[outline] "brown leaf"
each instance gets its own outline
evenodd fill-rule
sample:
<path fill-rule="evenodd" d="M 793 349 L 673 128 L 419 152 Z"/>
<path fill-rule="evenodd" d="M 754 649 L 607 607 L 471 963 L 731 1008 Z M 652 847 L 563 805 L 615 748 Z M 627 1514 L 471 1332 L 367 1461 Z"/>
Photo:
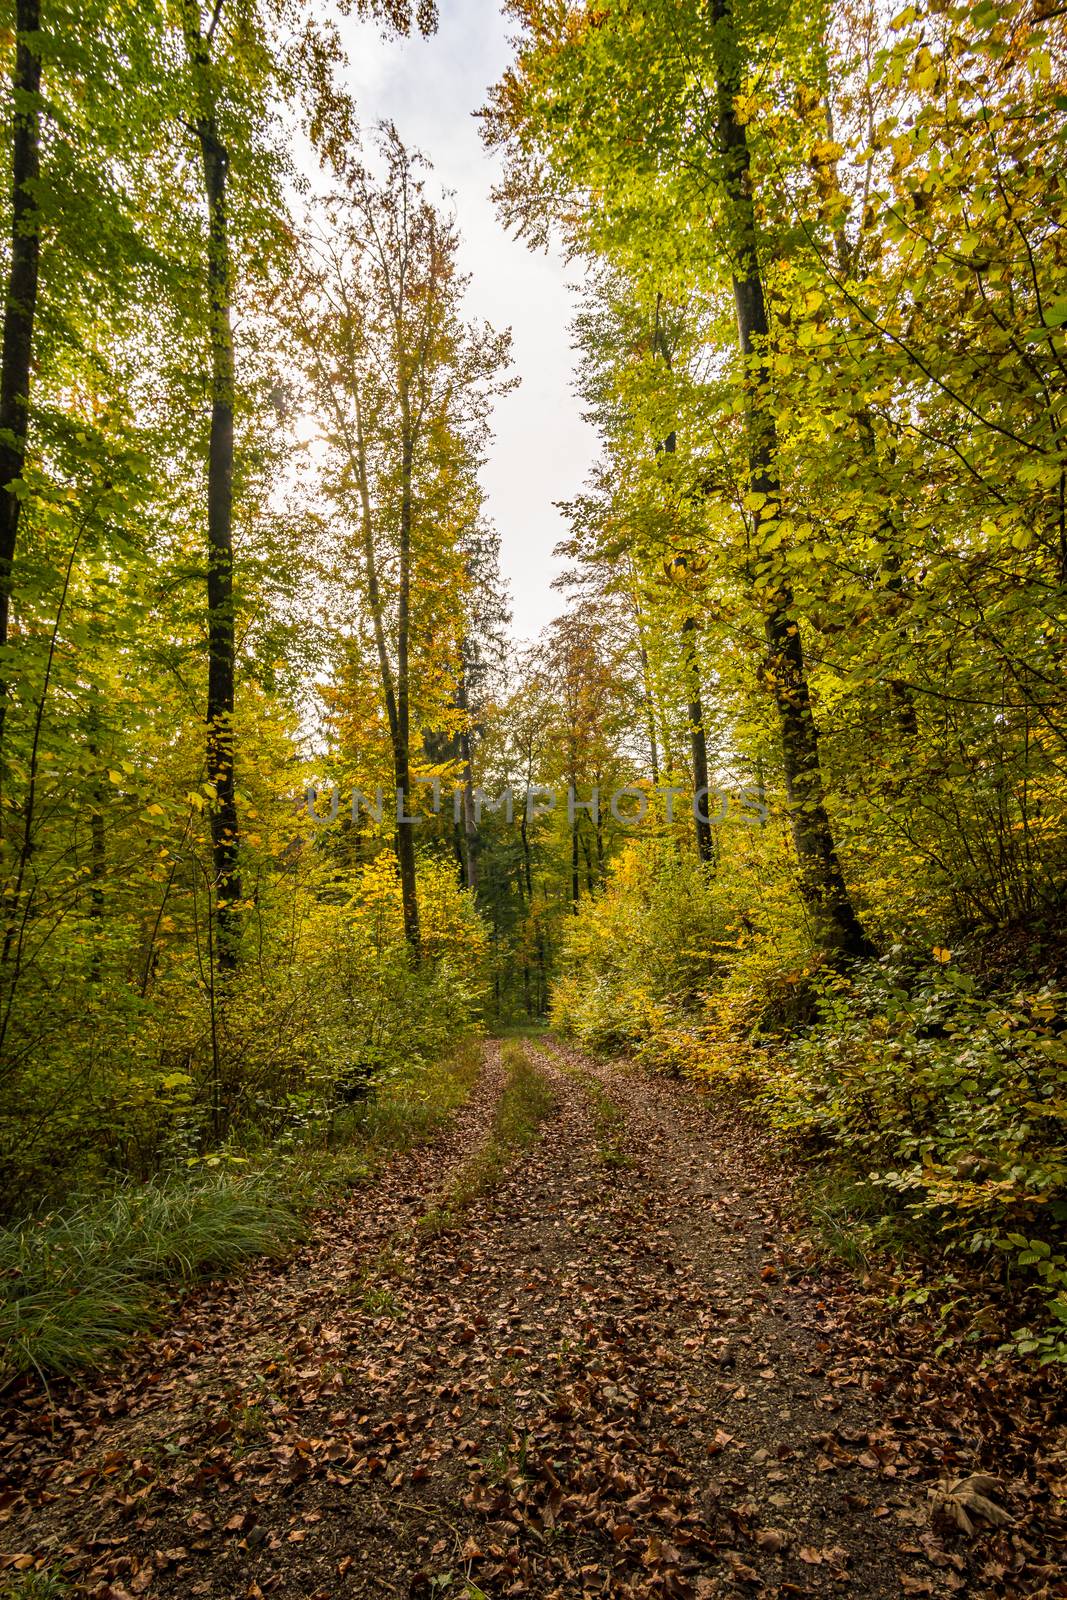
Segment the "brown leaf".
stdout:
<path fill-rule="evenodd" d="M 756 1544 L 762 1549 L 772 1553 L 777 1553 L 783 1550 L 788 1542 L 788 1536 L 784 1531 L 774 1528 L 764 1528 L 757 1531 L 756 1536 Z"/>
<path fill-rule="evenodd" d="M 975 1519 L 980 1519 L 995 1527 L 1010 1526 L 1014 1520 L 1010 1513 L 990 1497 L 1001 1490 L 996 1479 L 986 1474 L 974 1474 L 968 1477 L 942 1483 L 930 1489 L 929 1493 L 932 1503 L 932 1515 L 935 1521 L 954 1527 L 969 1537 L 975 1534 Z"/>

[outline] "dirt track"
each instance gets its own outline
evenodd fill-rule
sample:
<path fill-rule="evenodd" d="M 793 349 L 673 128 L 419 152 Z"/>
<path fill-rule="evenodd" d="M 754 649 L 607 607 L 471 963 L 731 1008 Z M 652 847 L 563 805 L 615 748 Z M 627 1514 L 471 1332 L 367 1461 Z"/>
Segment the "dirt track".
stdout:
<path fill-rule="evenodd" d="M 972 1541 L 932 1520 L 930 1488 L 989 1466 L 990 1440 L 1004 1436 L 1005 1506 L 1013 1472 L 1046 1473 L 1063 1438 L 976 1419 L 983 1379 L 961 1378 L 956 1392 L 944 1372 L 870 1336 L 847 1276 L 813 1277 L 811 1253 L 780 1219 L 782 1177 L 750 1131 L 681 1085 L 643 1079 L 546 1044 L 527 1049 L 557 1101 L 537 1143 L 447 1231 L 426 1235 L 414 1224 L 488 1128 L 502 1077 L 494 1045 L 477 1095 L 438 1144 L 394 1161 L 373 1191 L 357 1193 L 296 1257 L 194 1297 L 168 1332 L 143 1346 L 109 1381 L 34 1402 L 9 1430 L 5 1550 L 61 1564 L 75 1594 L 234 1597 L 589 1596 L 1063 1594 L 1049 1556 L 1063 1529 L 1051 1506 L 1041 1530 L 989 1529 Z"/>

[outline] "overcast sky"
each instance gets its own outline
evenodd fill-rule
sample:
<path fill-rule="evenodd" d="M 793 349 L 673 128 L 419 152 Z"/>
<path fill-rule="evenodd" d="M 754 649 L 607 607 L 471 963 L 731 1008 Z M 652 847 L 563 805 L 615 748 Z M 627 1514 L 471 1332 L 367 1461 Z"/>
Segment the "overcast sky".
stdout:
<path fill-rule="evenodd" d="M 437 183 L 454 191 L 464 270 L 473 275 L 468 295 L 469 313 L 514 331 L 514 369 L 522 379 L 519 389 L 497 402 L 491 454 L 482 475 L 488 510 L 501 535 L 503 573 L 510 589 L 516 638 L 532 638 L 563 606 L 549 585 L 559 569 L 551 550 L 566 529 L 552 502 L 572 496 L 580 488 L 596 450 L 595 434 L 581 419 L 571 385 L 573 361 L 568 337 L 575 303 L 559 256 L 534 253 L 502 230 L 489 195 L 500 165 L 485 153 L 473 115 L 511 57 L 504 20 L 493 0 L 442 0 L 439 31 L 429 39 L 384 39 L 377 27 L 350 20 L 342 24 L 351 66 L 350 80 L 365 130 L 381 119 L 391 118 L 405 142 L 418 147 L 432 160 Z"/>

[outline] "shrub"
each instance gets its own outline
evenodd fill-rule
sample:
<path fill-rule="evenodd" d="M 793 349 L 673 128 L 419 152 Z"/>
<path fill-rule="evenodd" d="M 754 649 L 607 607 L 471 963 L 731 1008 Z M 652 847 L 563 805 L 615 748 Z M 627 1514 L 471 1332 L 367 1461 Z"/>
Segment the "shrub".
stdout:
<path fill-rule="evenodd" d="M 862 969 L 851 979 L 823 979 L 819 1021 L 780 1051 L 761 1093 L 773 1123 L 803 1148 L 882 1197 L 882 1236 L 905 1223 L 921 1236 L 935 1236 L 947 1251 L 978 1259 L 1039 1292 L 1044 1332 L 1018 1329 L 1023 1349 L 1067 1356 L 1067 1256 L 1062 1247 L 1067 1211 L 1067 1043 L 1059 1031 L 1064 998 L 1049 987 L 983 996 L 972 979 L 948 966 L 902 968 L 898 954 Z"/>
<path fill-rule="evenodd" d="M 331 1121 L 385 1077 L 431 1062 L 465 1032 L 478 1028 L 487 994 L 488 939 L 472 897 L 458 886 L 453 866 L 429 858 L 419 863 L 424 959 L 413 967 L 404 940 L 395 858 L 388 852 L 346 874 L 296 855 L 290 875 L 263 885 L 253 914 L 245 919 L 239 970 L 223 984 L 209 985 L 193 938 L 162 934 L 142 995 L 143 953 L 117 952 L 129 969 L 109 973 L 107 984 L 56 985 L 42 997 L 28 977 L 13 1017 L 0 1088 L 0 1213 L 10 1215 L 128 1174 L 140 1179 L 237 1142 L 245 1150 L 300 1140 Z"/>

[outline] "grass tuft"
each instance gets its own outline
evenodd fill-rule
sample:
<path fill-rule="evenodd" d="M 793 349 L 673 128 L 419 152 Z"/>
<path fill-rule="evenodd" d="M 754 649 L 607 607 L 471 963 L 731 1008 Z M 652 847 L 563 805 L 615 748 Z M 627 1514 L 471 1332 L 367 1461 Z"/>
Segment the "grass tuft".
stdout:
<path fill-rule="evenodd" d="M 104 1196 L 0 1230 L 0 1373 L 7 1377 L 24 1371 L 68 1374 L 100 1360 L 151 1319 L 161 1302 L 161 1285 L 187 1283 L 225 1270 L 250 1257 L 277 1252 L 298 1233 L 297 1219 L 263 1175 L 195 1172 L 143 1185 L 126 1184 Z"/>
<path fill-rule="evenodd" d="M 20 1573 L 10 1573 L 0 1578 L 0 1600 L 61 1600 L 70 1593 L 69 1587 L 59 1576 L 42 1571 L 28 1571 Z"/>

